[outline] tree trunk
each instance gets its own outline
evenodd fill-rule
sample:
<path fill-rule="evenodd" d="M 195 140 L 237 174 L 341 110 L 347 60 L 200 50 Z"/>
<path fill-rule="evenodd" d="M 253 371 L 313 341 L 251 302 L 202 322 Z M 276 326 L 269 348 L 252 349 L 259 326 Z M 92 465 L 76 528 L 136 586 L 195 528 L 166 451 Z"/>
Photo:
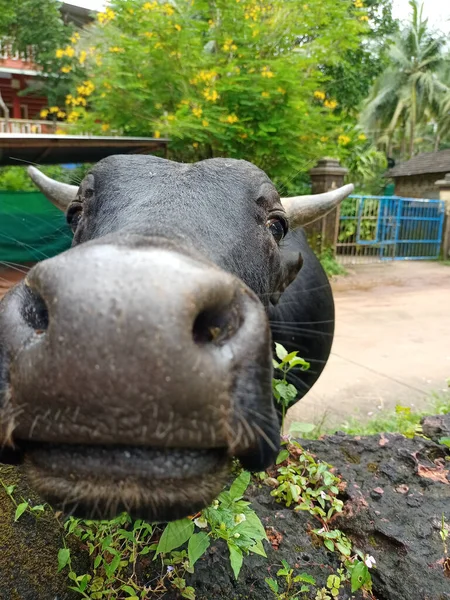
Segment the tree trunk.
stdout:
<path fill-rule="evenodd" d="M 9 112 L 9 110 L 2 97 L 1 92 L 0 93 L 0 108 L 3 110 L 5 123 L 5 132 L 8 132 Z"/>
<path fill-rule="evenodd" d="M 416 90 L 413 85 L 411 92 L 411 103 L 410 126 L 410 135 L 409 154 L 409 158 L 413 157 L 414 149 L 414 142 L 416 122 Z"/>
<path fill-rule="evenodd" d="M 436 133 L 434 147 L 434 152 L 437 152 L 439 150 L 440 142 L 441 138 L 439 133 Z"/>

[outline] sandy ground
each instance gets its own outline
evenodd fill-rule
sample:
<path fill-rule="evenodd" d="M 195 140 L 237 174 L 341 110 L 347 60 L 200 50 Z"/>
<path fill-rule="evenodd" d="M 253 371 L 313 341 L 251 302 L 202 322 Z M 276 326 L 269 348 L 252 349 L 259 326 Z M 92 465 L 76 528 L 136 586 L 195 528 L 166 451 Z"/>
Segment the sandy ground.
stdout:
<path fill-rule="evenodd" d="M 289 411 L 289 420 L 319 423 L 326 414 L 326 425 L 340 425 L 351 416 L 364 418 L 382 408 L 392 408 L 396 405 L 422 407 L 430 404 L 430 395 L 433 391 L 447 393 L 446 379 L 450 377 L 450 267 L 438 263 L 417 261 L 361 265 L 353 266 L 351 275 L 333 280 L 336 308 L 336 333 L 331 357 L 321 377 L 307 396 Z"/>

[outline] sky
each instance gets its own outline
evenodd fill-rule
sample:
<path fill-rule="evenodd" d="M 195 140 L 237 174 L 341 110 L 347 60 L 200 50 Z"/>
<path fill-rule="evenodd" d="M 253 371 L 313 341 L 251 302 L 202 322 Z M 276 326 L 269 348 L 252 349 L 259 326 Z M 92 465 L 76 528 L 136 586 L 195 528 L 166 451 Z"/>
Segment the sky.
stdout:
<path fill-rule="evenodd" d="M 450 0 L 424 0 L 424 15 L 428 18 L 431 25 L 436 28 L 450 34 Z M 393 16 L 402 20 L 407 19 L 410 12 L 409 0 L 393 0 Z M 95 10 L 102 10 L 106 4 L 105 0 L 67 0 L 72 4 Z"/>

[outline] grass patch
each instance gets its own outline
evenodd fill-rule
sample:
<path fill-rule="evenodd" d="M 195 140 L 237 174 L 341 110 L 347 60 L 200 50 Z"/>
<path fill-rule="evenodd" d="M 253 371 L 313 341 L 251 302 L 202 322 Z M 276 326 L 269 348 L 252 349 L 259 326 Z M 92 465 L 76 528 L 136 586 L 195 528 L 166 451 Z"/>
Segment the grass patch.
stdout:
<path fill-rule="evenodd" d="M 450 413 L 450 395 L 433 393 L 430 398 L 430 405 L 425 409 L 421 410 L 417 410 L 399 405 L 393 410 L 381 410 L 368 419 L 352 417 L 339 426 L 327 427 L 323 422 L 318 424 L 310 431 L 300 434 L 303 439 L 317 439 L 323 435 L 331 435 L 338 431 L 342 431 L 350 435 L 373 435 L 381 433 L 399 433 L 411 438 L 416 434 L 421 434 L 420 422 L 423 417 L 428 416 Z"/>

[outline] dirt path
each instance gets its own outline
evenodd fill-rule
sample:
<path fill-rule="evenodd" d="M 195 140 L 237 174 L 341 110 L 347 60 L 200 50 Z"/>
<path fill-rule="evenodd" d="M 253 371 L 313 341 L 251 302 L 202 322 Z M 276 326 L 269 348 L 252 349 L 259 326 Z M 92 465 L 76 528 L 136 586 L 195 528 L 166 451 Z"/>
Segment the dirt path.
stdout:
<path fill-rule="evenodd" d="M 336 333 L 331 357 L 320 379 L 309 394 L 290 411 L 289 419 L 310 422 L 319 422 L 326 412 L 326 424 L 340 425 L 350 416 L 365 417 L 382 408 L 394 408 L 396 404 L 418 407 L 428 405 L 431 391 L 446 392 L 446 379 L 450 377 L 450 266 L 428 262 L 397 262 L 369 265 L 357 265 L 351 275 L 333 281 L 336 306 Z"/>

